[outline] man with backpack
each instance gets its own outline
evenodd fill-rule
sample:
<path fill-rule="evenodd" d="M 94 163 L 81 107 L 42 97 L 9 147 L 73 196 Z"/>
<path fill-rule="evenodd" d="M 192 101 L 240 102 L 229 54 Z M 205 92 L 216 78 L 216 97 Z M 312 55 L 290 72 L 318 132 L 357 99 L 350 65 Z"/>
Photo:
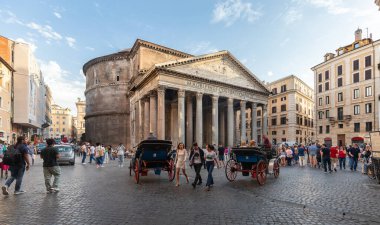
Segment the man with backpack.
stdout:
<path fill-rule="evenodd" d="M 17 142 L 15 146 L 9 146 L 8 149 L 4 155 L 3 163 L 10 166 L 11 176 L 9 179 L 7 179 L 4 186 L 2 186 L 2 191 L 3 195 L 9 195 L 8 189 L 15 179 L 16 181 L 15 190 L 14 194 L 16 195 L 25 193 L 25 191 L 21 190 L 21 185 L 25 170 L 29 171 L 30 165 L 30 158 L 27 145 L 26 146 L 26 141 L 24 136 L 20 136 L 17 138 Z"/>

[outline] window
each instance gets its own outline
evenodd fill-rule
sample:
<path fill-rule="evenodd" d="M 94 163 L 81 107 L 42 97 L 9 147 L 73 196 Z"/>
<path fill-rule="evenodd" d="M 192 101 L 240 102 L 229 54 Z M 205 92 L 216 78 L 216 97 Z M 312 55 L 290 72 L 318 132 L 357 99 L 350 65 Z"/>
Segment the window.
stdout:
<path fill-rule="evenodd" d="M 284 131 L 283 129 L 282 134 L 285 135 L 285 130 Z"/>
<path fill-rule="evenodd" d="M 322 82 L 322 74 L 318 74 L 318 82 Z"/>
<path fill-rule="evenodd" d="M 318 105 L 321 106 L 322 106 L 322 98 L 319 98 L 318 101 Z"/>
<path fill-rule="evenodd" d="M 372 131 L 372 122 L 366 122 L 366 131 Z"/>
<path fill-rule="evenodd" d="M 273 99 L 272 102 L 273 103 L 277 103 L 277 99 Z"/>
<path fill-rule="evenodd" d="M 365 97 L 373 96 L 372 95 L 372 86 L 369 86 L 365 88 Z"/>
<path fill-rule="evenodd" d="M 341 65 L 337 67 L 337 74 L 338 76 L 342 75 L 342 65 Z"/>
<path fill-rule="evenodd" d="M 359 115 L 360 113 L 360 105 L 355 105 L 354 108 L 354 115 Z"/>
<path fill-rule="evenodd" d="M 370 80 L 372 77 L 372 70 L 370 69 L 368 70 L 366 70 L 365 73 L 365 80 Z"/>
<path fill-rule="evenodd" d="M 287 111 L 286 110 L 286 105 L 284 104 L 285 105 L 281 105 L 281 112 Z"/>
<path fill-rule="evenodd" d="M 353 73 L 353 82 L 356 83 L 360 81 L 359 77 L 359 73 L 355 73 L 354 75 Z"/>
<path fill-rule="evenodd" d="M 276 111 L 276 107 L 272 107 L 272 113 L 276 113 L 277 109 Z"/>
<path fill-rule="evenodd" d="M 299 111 L 299 106 L 300 105 L 296 104 L 296 111 Z"/>
<path fill-rule="evenodd" d="M 281 122 L 280 120 L 281 124 L 281 125 L 285 125 L 286 123 L 286 117 L 281 117 Z"/>
<path fill-rule="evenodd" d="M 286 99 L 286 97 L 282 97 L 281 100 L 281 101 L 285 101 Z"/>
<path fill-rule="evenodd" d="M 340 87 L 344 86 L 343 85 L 343 81 L 342 83 L 343 78 L 338 78 L 337 82 L 337 86 Z"/>
<path fill-rule="evenodd" d="M 343 107 L 339 107 L 337 111 L 337 116 L 338 120 L 343 120 Z"/>
<path fill-rule="evenodd" d="M 343 93 L 341 92 L 339 93 L 338 94 L 338 102 L 342 102 L 343 100 Z"/>
<path fill-rule="evenodd" d="M 326 134 L 329 134 L 330 132 L 330 126 L 328 125 L 326 125 Z"/>
<path fill-rule="evenodd" d="M 329 110 L 327 110 L 325 111 L 326 117 L 327 118 L 329 118 L 330 117 L 329 112 Z"/>
<path fill-rule="evenodd" d="M 338 124 L 338 128 L 341 129 L 343 128 L 343 124 Z"/>
<path fill-rule="evenodd" d="M 328 80 L 329 78 L 329 71 L 325 71 L 325 80 Z"/>
<path fill-rule="evenodd" d="M 63 127 L 62 132 L 65 132 L 65 128 L 64 129 Z"/>
<path fill-rule="evenodd" d="M 59 121 L 57 121 L 56 124 L 59 124 Z"/>
<path fill-rule="evenodd" d="M 323 118 L 323 113 L 324 112 L 320 111 L 318 113 L 318 118 L 321 119 Z"/>
<path fill-rule="evenodd" d="M 277 124 L 277 118 L 272 118 L 272 126 L 276 126 Z"/>
<path fill-rule="evenodd" d="M 368 113 L 372 113 L 372 104 L 371 103 L 367 103 L 366 105 L 365 103 L 365 111 L 368 115 Z"/>
<path fill-rule="evenodd" d="M 59 128 L 56 128 L 56 132 L 59 132 Z"/>
<path fill-rule="evenodd" d="M 371 56 L 367 56 L 366 58 L 365 56 L 365 67 L 367 67 L 371 66 Z"/>
<path fill-rule="evenodd" d="M 353 70 L 355 71 L 359 69 L 359 60 L 355 60 L 354 62 L 353 60 Z"/>
<path fill-rule="evenodd" d="M 53 128 L 50 128 L 50 132 L 54 131 L 53 130 Z"/>
<path fill-rule="evenodd" d="M 328 105 L 330 104 L 329 97 L 330 96 L 326 96 L 325 100 L 325 104 Z M 309 112 L 310 112 L 310 111 L 309 110 Z M 310 113 L 309 114 L 310 116 Z"/>
<path fill-rule="evenodd" d="M 325 91 L 328 91 L 329 89 L 329 82 L 326 82 L 325 85 Z"/>
<path fill-rule="evenodd" d="M 278 133 L 276 131 L 272 131 L 272 135 L 276 135 Z"/>
<path fill-rule="evenodd" d="M 277 88 L 273 88 L 272 90 L 272 94 L 275 95 L 277 94 Z"/>
<path fill-rule="evenodd" d="M 323 127 L 321 126 L 319 126 L 319 134 L 322 134 L 323 132 Z"/>
<path fill-rule="evenodd" d="M 359 98 L 359 93 L 360 95 L 359 89 L 354 89 L 353 98 L 355 99 Z"/>
<path fill-rule="evenodd" d="M 354 132 L 360 132 L 360 123 L 354 123 Z"/>
<path fill-rule="evenodd" d="M 318 92 L 321 93 L 322 91 L 322 84 L 318 85 Z"/>
<path fill-rule="evenodd" d="M 257 121 L 257 127 L 261 127 L 261 121 Z"/>
<path fill-rule="evenodd" d="M 287 91 L 286 86 L 287 85 L 282 85 L 281 88 L 281 92 L 286 92 Z"/>
<path fill-rule="evenodd" d="M 257 111 L 257 116 L 261 116 L 261 110 L 259 111 Z"/>
<path fill-rule="evenodd" d="M 119 74 L 118 76 L 117 74 L 116 81 L 119 81 L 120 79 Z"/>

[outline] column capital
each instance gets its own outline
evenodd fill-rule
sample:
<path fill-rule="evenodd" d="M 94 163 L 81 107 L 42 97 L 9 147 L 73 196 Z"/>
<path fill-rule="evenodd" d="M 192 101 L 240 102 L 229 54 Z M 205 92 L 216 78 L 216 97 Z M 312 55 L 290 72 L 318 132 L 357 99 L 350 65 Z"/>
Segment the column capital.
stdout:
<path fill-rule="evenodd" d="M 246 105 L 246 101 L 245 100 L 241 100 L 240 103 L 241 107 L 243 104 L 245 106 Z"/>
<path fill-rule="evenodd" d="M 252 108 L 255 109 L 257 108 L 257 103 L 253 102 L 252 104 Z"/>
<path fill-rule="evenodd" d="M 185 96 L 185 90 L 178 90 L 178 98 L 184 98 Z"/>
<path fill-rule="evenodd" d="M 228 98 L 227 101 L 228 105 L 232 104 L 231 105 L 233 104 L 233 100 L 235 99 L 231 98 Z"/>
<path fill-rule="evenodd" d="M 196 98 L 200 100 L 201 98 L 202 100 L 203 94 L 202 92 L 201 92 L 197 92 L 196 94 Z"/>
<path fill-rule="evenodd" d="M 149 92 L 149 97 L 153 97 L 157 96 L 157 91 L 155 90 L 153 90 Z"/>
<path fill-rule="evenodd" d="M 166 89 L 164 86 L 158 86 L 157 91 L 158 95 L 159 94 L 165 93 Z"/>

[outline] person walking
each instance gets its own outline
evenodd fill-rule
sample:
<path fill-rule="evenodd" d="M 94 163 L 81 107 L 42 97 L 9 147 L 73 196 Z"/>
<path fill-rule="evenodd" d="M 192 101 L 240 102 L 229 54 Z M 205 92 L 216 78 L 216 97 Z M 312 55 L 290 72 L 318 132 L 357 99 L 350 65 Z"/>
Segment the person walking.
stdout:
<path fill-rule="evenodd" d="M 328 169 L 330 173 L 332 172 L 331 167 L 330 148 L 329 148 L 324 144 L 322 144 L 321 149 L 321 157 L 323 164 L 324 168 L 324 172 L 327 173 L 327 167 L 328 165 Z"/>
<path fill-rule="evenodd" d="M 305 148 L 303 144 L 299 146 L 298 151 L 299 161 L 299 165 L 300 167 L 304 167 L 305 163 L 306 165 L 305 160 Z"/>
<path fill-rule="evenodd" d="M 85 159 L 86 161 L 87 149 L 86 143 L 83 143 L 80 148 L 80 149 L 82 156 L 82 164 L 86 164 Z"/>
<path fill-rule="evenodd" d="M 346 157 L 347 153 L 346 148 L 345 146 L 341 146 L 339 147 L 338 156 L 340 170 L 345 169 L 346 169 Z"/>
<path fill-rule="evenodd" d="M 187 152 L 185 148 L 183 143 L 179 143 L 177 147 L 176 154 L 175 165 L 176 163 L 176 185 L 177 187 L 180 186 L 179 181 L 179 176 L 181 168 L 184 176 L 185 176 L 187 184 L 189 181 L 188 177 L 186 173 L 185 166 L 185 162 L 187 158 Z"/>
<path fill-rule="evenodd" d="M 199 148 L 197 143 L 194 143 L 190 155 L 190 166 L 193 166 L 196 174 L 194 181 L 192 184 L 192 185 L 195 190 L 196 185 L 201 185 L 202 183 L 202 178 L 200 172 L 205 159 L 204 156 L 204 151 L 200 148 Z"/>
<path fill-rule="evenodd" d="M 103 164 L 104 148 L 99 144 L 101 143 L 96 143 L 95 153 L 96 157 L 96 166 L 97 164 L 96 168 L 103 167 L 104 167 Z"/>
<path fill-rule="evenodd" d="M 105 148 L 103 144 L 102 147 L 104 150 L 103 163 L 104 163 L 108 164 L 109 162 L 109 156 L 108 149 L 106 146 Z"/>
<path fill-rule="evenodd" d="M 2 187 L 2 191 L 3 195 L 9 195 L 8 189 L 15 179 L 16 181 L 14 194 L 16 195 L 25 193 L 25 191 L 21 189 L 22 182 L 25 171 L 28 171 L 30 167 L 31 160 L 29 154 L 28 149 L 26 145 L 26 141 L 24 136 L 18 136 L 17 141 L 16 145 L 12 147 L 10 145 L 7 150 L 7 151 L 11 151 L 10 148 L 14 148 L 15 152 L 17 152 L 18 153 L 14 156 L 18 158 L 14 161 L 16 161 L 14 165 L 10 165 L 11 177 L 7 179 L 5 183 Z"/>
<path fill-rule="evenodd" d="M 46 139 L 47 147 L 42 150 L 40 156 L 42 160 L 43 158 L 43 171 L 47 193 L 51 193 L 58 192 L 59 190 L 59 183 L 61 172 L 61 170 L 56 160 L 60 158 L 60 155 L 58 151 L 58 150 L 54 145 L 54 139 Z M 54 180 L 52 185 L 51 183 L 51 177 L 54 176 Z"/>
<path fill-rule="evenodd" d="M 293 152 L 289 146 L 286 150 L 286 156 L 287 162 L 287 166 L 291 166 L 292 165 L 293 153 Z"/>
<path fill-rule="evenodd" d="M 206 191 L 210 191 L 211 187 L 214 183 L 212 174 L 214 167 L 215 164 L 218 165 L 217 157 L 215 151 L 214 146 L 210 145 L 207 145 L 206 148 L 205 158 L 207 171 L 208 171 L 208 176 L 206 186 Z M 219 168 L 218 166 L 217 168 Z"/>
<path fill-rule="evenodd" d="M 370 163 L 370 159 L 372 155 L 372 149 L 370 145 L 366 145 L 365 149 L 362 154 L 363 158 L 362 156 L 363 165 L 362 170 L 362 174 L 367 174 L 368 166 Z"/>
<path fill-rule="evenodd" d="M 338 146 L 332 146 L 330 149 L 330 155 L 332 167 L 335 172 L 337 172 L 338 155 Z"/>
<path fill-rule="evenodd" d="M 350 170 L 352 171 L 356 171 L 357 169 L 357 165 L 360 153 L 360 148 L 359 150 L 358 144 L 355 143 L 353 147 L 352 148 L 351 147 L 349 152 L 350 160 Z"/>
<path fill-rule="evenodd" d="M 34 146 L 32 142 L 27 139 L 27 145 L 28 151 L 30 155 L 32 163 L 32 167 L 33 166 L 35 161 Z"/>
<path fill-rule="evenodd" d="M 309 148 L 309 154 L 310 166 L 314 168 L 316 168 L 317 164 L 316 161 L 316 157 L 318 149 L 317 145 L 314 142 Z"/>
<path fill-rule="evenodd" d="M 218 151 L 219 165 L 220 167 L 222 163 L 223 167 L 225 166 L 224 159 L 224 152 L 225 150 L 223 146 L 221 145 L 223 144 L 219 144 Z"/>
<path fill-rule="evenodd" d="M 284 166 L 286 165 L 285 160 L 286 162 L 286 152 L 285 147 L 281 147 L 280 157 L 281 161 L 281 166 L 285 167 Z"/>
<path fill-rule="evenodd" d="M 90 149 L 89 147 L 90 159 L 89 163 L 91 164 L 93 159 L 96 163 L 95 154 L 95 146 L 91 144 Z"/>
<path fill-rule="evenodd" d="M 122 167 L 123 167 L 124 157 L 126 148 L 125 150 L 125 148 L 122 144 L 121 142 L 117 148 L 117 154 L 119 161 L 119 165 L 117 166 Z"/>

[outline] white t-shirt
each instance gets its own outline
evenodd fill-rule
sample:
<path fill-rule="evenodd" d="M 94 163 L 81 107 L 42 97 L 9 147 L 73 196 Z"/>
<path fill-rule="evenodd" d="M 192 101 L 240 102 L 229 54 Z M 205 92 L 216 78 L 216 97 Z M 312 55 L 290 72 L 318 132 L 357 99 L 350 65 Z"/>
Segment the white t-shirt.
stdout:
<path fill-rule="evenodd" d="M 90 154 L 95 154 L 95 148 L 96 147 L 92 146 L 90 148 Z"/>
<path fill-rule="evenodd" d="M 215 151 L 212 151 L 210 152 L 206 151 L 205 153 L 205 157 L 206 161 L 215 161 L 213 160 L 217 158 L 216 152 L 215 154 Z"/>
<path fill-rule="evenodd" d="M 117 155 L 124 155 L 125 151 L 125 147 L 122 145 L 120 146 L 118 146 L 117 149 L 118 152 Z"/>

